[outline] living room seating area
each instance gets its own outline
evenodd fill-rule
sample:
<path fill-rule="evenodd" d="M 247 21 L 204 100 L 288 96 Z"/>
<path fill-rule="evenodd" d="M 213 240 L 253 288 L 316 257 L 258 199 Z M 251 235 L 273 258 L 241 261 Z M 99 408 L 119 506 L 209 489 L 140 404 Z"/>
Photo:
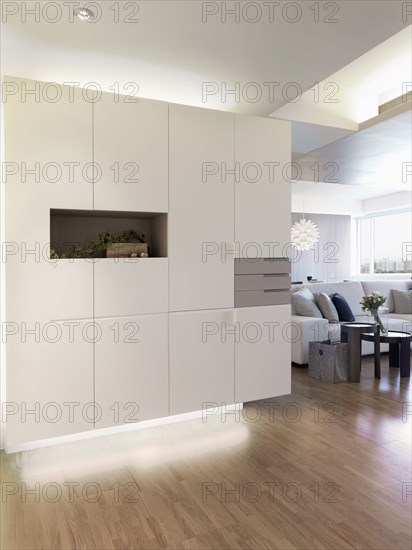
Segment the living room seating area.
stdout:
<path fill-rule="evenodd" d="M 340 340 L 340 323 L 351 320 L 333 322 L 323 316 L 316 304 L 320 294 L 324 293 L 331 297 L 337 292 L 345 298 L 357 322 L 370 322 L 368 315 L 362 310 L 360 302 L 363 296 L 376 291 L 387 297 L 385 305 L 388 309 L 388 326 L 389 330 L 412 331 L 412 310 L 408 313 L 400 313 L 406 309 L 399 306 L 399 301 L 394 299 L 396 292 L 407 293 L 408 297 L 412 292 L 412 281 L 404 280 L 370 280 L 368 281 L 351 281 L 327 283 L 309 283 L 302 285 L 293 285 L 291 291 L 292 315 L 291 319 L 295 330 L 292 342 L 292 362 L 301 365 L 307 364 L 309 359 L 309 341 Z M 373 355 L 373 344 L 369 342 L 363 342 L 362 349 L 362 355 Z M 388 344 L 381 344 L 381 353 L 389 350 Z M 296 293 L 303 294 L 303 303 L 294 296 Z M 310 292 L 309 296 L 305 290 Z"/>

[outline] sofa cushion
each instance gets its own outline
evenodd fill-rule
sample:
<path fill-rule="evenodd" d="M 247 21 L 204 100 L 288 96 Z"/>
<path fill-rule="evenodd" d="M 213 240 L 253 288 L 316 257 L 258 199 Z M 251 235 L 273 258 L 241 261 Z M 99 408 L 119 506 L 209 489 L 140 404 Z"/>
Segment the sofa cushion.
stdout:
<path fill-rule="evenodd" d="M 316 304 L 315 299 L 312 293 L 306 288 L 303 288 L 291 294 L 291 300 L 296 314 L 308 317 L 322 318 L 322 314 Z"/>
<path fill-rule="evenodd" d="M 375 281 L 361 281 L 362 286 L 364 290 L 365 295 L 369 294 L 374 291 L 379 291 L 382 295 L 387 296 L 387 300 L 383 306 L 389 308 L 389 313 L 395 312 L 395 308 L 392 289 L 401 290 L 408 290 L 412 288 L 412 281 L 408 280 L 377 280 Z"/>
<path fill-rule="evenodd" d="M 303 285 L 299 284 L 301 285 L 291 285 L 290 292 L 292 294 L 304 288 Z M 291 302 L 291 315 L 297 315 L 297 313 L 295 310 L 294 305 L 292 299 Z"/>
<path fill-rule="evenodd" d="M 408 314 L 400 314 L 393 313 L 389 314 L 389 320 L 391 319 L 395 319 L 404 320 L 408 322 L 408 323 L 412 323 L 412 313 Z"/>
<path fill-rule="evenodd" d="M 316 303 L 322 314 L 324 318 L 326 318 L 329 322 L 334 323 L 339 323 L 339 316 L 336 308 L 329 296 L 325 293 L 321 292 L 315 296 Z"/>
<path fill-rule="evenodd" d="M 355 316 L 364 314 L 360 305 L 360 301 L 365 294 L 362 285 L 360 281 L 349 281 L 345 282 L 314 283 L 306 283 L 304 286 L 310 290 L 314 294 L 322 292 L 327 293 L 331 298 L 334 293 L 339 293 L 345 297 L 351 309 Z"/>
<path fill-rule="evenodd" d="M 351 322 L 355 321 L 355 317 L 347 301 L 344 296 L 339 293 L 335 293 L 332 298 L 332 301 L 336 308 L 339 316 L 339 321 L 344 322 Z"/>
<path fill-rule="evenodd" d="M 408 321 L 408 319 L 404 319 L 405 315 L 402 315 L 404 316 L 397 318 L 393 316 L 396 314 L 391 314 L 389 317 L 388 322 L 388 326 L 389 330 L 401 331 L 406 332 L 412 332 L 412 319 Z M 412 347 L 412 343 L 411 341 L 411 345 Z"/>
<path fill-rule="evenodd" d="M 412 290 L 404 291 L 393 289 L 392 292 L 393 296 L 395 313 L 398 314 L 412 314 Z"/>

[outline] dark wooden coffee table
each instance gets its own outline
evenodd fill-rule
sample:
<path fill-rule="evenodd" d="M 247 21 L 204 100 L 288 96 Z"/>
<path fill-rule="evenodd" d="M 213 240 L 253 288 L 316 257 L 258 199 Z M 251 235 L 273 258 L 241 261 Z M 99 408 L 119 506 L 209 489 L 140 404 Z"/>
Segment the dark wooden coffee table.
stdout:
<path fill-rule="evenodd" d="M 369 333 L 369 334 L 374 342 L 374 339 L 379 337 L 378 332 L 378 328 L 377 324 L 355 322 L 345 323 L 341 325 L 341 342 L 348 343 L 349 362 L 348 367 L 348 382 L 360 382 L 361 358 L 361 343 L 362 341 L 361 336 L 365 333 Z"/>
<path fill-rule="evenodd" d="M 374 342 L 374 353 L 375 377 L 380 378 L 381 374 L 380 367 L 380 343 L 389 343 L 389 367 L 400 368 L 400 377 L 410 377 L 410 352 L 411 354 L 410 344 L 412 340 L 412 333 L 401 331 L 393 331 L 391 330 L 384 334 L 378 333 L 378 338 L 369 333 L 364 333 L 361 335 L 361 339 L 367 341 Z"/>

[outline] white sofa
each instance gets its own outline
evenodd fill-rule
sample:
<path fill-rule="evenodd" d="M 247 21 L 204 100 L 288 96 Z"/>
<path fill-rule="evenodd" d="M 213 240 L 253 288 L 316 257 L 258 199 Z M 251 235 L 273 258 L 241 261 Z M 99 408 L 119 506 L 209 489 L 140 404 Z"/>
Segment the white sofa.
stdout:
<path fill-rule="evenodd" d="M 368 322 L 368 315 L 362 310 L 359 302 L 364 295 L 369 294 L 373 291 L 377 291 L 388 297 L 385 305 L 389 310 L 388 323 L 389 329 L 407 331 L 412 332 L 412 314 L 394 314 L 394 304 L 391 290 L 395 289 L 404 291 L 412 289 L 412 280 L 387 280 L 385 281 L 353 281 L 334 283 L 309 283 L 302 285 L 293 285 L 290 292 L 295 292 L 303 287 L 307 288 L 313 294 L 324 292 L 330 296 L 337 292 L 345 297 L 357 321 Z M 340 323 L 329 323 L 328 319 L 297 315 L 292 305 L 292 322 L 294 329 L 292 339 L 292 362 L 300 365 L 308 363 L 309 341 L 320 341 L 328 339 L 335 340 L 340 340 Z M 368 342 L 362 342 L 362 355 L 373 354 L 373 344 Z M 388 351 L 388 344 L 381 344 L 381 352 Z"/>

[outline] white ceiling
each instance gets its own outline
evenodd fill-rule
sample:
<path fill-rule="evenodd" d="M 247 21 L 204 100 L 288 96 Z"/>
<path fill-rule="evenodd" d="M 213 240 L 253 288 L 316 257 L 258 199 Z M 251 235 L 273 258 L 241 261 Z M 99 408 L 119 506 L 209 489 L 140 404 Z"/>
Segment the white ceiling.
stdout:
<path fill-rule="evenodd" d="M 407 26 L 402 20 L 402 0 L 371 2 L 367 0 L 348 0 L 326 4 L 320 1 L 320 22 L 314 23 L 315 14 L 309 1 L 274 4 L 274 20 L 270 22 L 268 2 L 233 2 L 169 1 L 150 0 L 134 2 L 96 2 L 101 8 L 101 19 L 93 24 L 77 20 L 70 22 L 68 2 L 62 4 L 62 18 L 56 23 L 46 22 L 41 12 L 39 23 L 30 14 L 23 23 L 21 11 L 9 17 L 3 25 L 2 42 L 2 73 L 48 81 L 88 83 L 95 80 L 104 90 L 116 83 L 137 82 L 140 96 L 199 106 L 263 115 L 267 115 L 285 103 L 281 91 L 289 82 L 296 82 L 303 91 L 349 63 Z M 255 103 L 241 96 L 238 102 L 233 95 L 221 97 L 222 83 L 231 89 L 238 83 L 242 92 L 249 82 L 255 82 L 263 95 Z M 296 4 L 301 11 L 299 20 L 292 23 L 281 16 L 286 4 Z M 246 5 L 253 6 L 241 14 L 239 23 L 229 14 L 225 23 L 222 11 L 225 5 L 230 8 L 239 5 L 242 11 Z M 202 98 L 202 84 L 213 81 L 219 93 Z M 133 10 L 133 4 L 138 6 L 137 23 L 124 23 L 123 18 Z M 331 5 L 340 9 L 333 17 L 338 22 L 328 23 L 323 21 L 331 12 Z M 272 98 L 264 82 L 279 82 Z M 202 19 L 202 10 L 216 8 L 219 12 Z M 246 21 L 257 14 L 254 4 L 261 10 L 260 19 L 254 23 Z M 114 22 L 115 13 L 112 6 L 118 4 L 120 21 Z M 45 16 L 52 20 L 56 15 L 51 8 Z M 285 14 L 289 20 L 295 17 L 293 8 Z M 19 6 L 36 2 L 10 3 Z M 37 2 L 41 6 L 57 3 Z"/>
<path fill-rule="evenodd" d="M 274 112 L 271 116 L 284 119 L 340 128 L 357 131 L 360 123 L 377 115 L 380 105 L 404 94 L 409 90 L 412 79 L 412 26 L 405 28 L 341 69 L 330 75 L 322 82 L 318 83 L 314 88 L 304 93 L 298 102 L 290 102 Z"/>
<path fill-rule="evenodd" d="M 303 169 L 302 179 L 316 178 L 330 182 L 328 175 L 335 164 L 338 171 L 332 178 L 342 186 L 343 194 L 338 192 L 338 185 L 330 185 L 329 189 L 340 203 L 346 197 L 357 199 L 366 190 L 374 190 L 374 196 L 405 190 L 412 192 L 412 176 L 402 173 L 406 163 L 411 162 L 412 144 L 411 112 L 405 112 L 411 106 L 405 103 L 378 116 L 379 104 L 408 92 L 412 78 L 412 40 L 411 27 L 408 27 L 368 52 L 347 66 L 328 77 L 324 83 L 319 83 L 318 91 L 332 83 L 337 91 L 335 103 L 319 101 L 315 104 L 313 90 L 306 92 L 298 104 L 288 103 L 270 116 L 292 119 L 292 149 L 295 153 L 294 158 Z M 328 192 L 326 188 L 322 190 L 324 202 Z M 313 171 L 319 164 L 319 174 Z M 400 200 L 406 195 L 397 195 Z"/>
<path fill-rule="evenodd" d="M 353 134 L 352 130 L 330 126 L 320 125 L 296 121 L 292 121 L 292 151 L 295 153 L 308 153 L 347 136 Z"/>
<path fill-rule="evenodd" d="M 348 198 L 360 201 L 381 196 L 389 195 L 386 189 L 376 189 L 375 187 L 363 186 L 350 186 L 343 184 L 333 184 L 321 182 L 301 181 L 292 182 L 292 188 L 293 194 L 301 199 L 303 203 L 310 197 L 314 198 L 319 201 L 324 198 L 338 202 Z"/>
<path fill-rule="evenodd" d="M 351 185 L 357 185 L 385 189 L 387 193 L 404 190 L 411 190 L 411 176 L 407 177 L 405 171 L 405 163 L 411 163 L 412 137 L 412 112 L 410 106 L 407 111 L 382 121 L 325 146 L 315 150 L 306 155 L 296 154 L 292 156 L 302 170 L 302 180 L 313 181 L 314 173 L 321 181 Z M 318 176 L 313 167 L 316 162 L 319 167 Z M 338 169 L 332 177 L 328 177 L 334 168 Z M 333 164 L 326 167 L 327 163 Z"/>

